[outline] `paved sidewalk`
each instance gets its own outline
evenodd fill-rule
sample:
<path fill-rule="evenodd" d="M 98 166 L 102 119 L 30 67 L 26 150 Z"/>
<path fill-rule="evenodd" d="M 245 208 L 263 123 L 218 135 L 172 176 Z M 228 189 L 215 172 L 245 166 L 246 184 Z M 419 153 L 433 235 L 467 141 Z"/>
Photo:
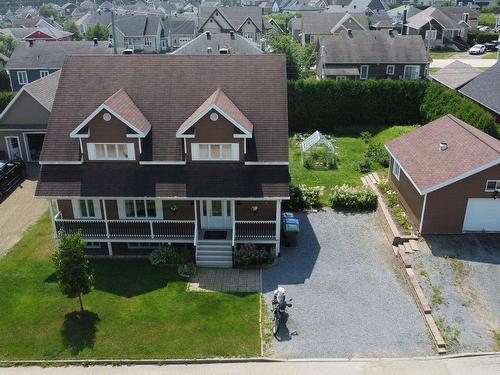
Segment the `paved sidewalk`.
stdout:
<path fill-rule="evenodd" d="M 215 291 L 226 292 L 260 292 L 260 269 L 226 269 L 204 268 L 198 268 L 197 273 L 188 284 L 188 290 L 194 292 L 211 292 Z"/>
<path fill-rule="evenodd" d="M 106 375 L 150 375 L 169 374 L 192 375 L 238 375 L 290 375 L 309 374 L 320 375 L 325 374 L 348 375 L 498 375 L 500 370 L 500 355 L 464 358 L 407 359 L 356 360 L 348 361 L 328 361 L 310 362 L 306 361 L 294 362 L 242 363 L 229 363 L 186 365 L 182 364 L 176 365 L 157 366 L 153 365 L 112 367 L 113 366 L 67 367 L 48 368 L 36 367 L 0 368 L 0 375 L 81 375 L 85 374 Z"/>
<path fill-rule="evenodd" d="M 466 64 L 468 64 L 474 67 L 481 68 L 490 67 L 494 65 L 497 61 L 496 59 L 481 59 L 461 58 L 453 58 L 449 59 L 436 59 L 431 62 L 430 65 L 431 68 L 442 68 L 448 65 L 457 60 Z"/>

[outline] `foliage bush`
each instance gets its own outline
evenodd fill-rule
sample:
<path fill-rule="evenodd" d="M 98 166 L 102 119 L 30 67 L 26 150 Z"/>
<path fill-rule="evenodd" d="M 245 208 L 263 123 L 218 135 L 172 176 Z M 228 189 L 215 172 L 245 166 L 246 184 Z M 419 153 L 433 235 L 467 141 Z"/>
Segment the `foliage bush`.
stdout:
<path fill-rule="evenodd" d="M 375 142 L 371 142 L 373 143 L 369 143 L 367 151 L 365 153 L 365 157 L 372 162 L 377 163 L 386 168 L 389 166 L 389 154 L 381 143 Z"/>
<path fill-rule="evenodd" d="M 10 91 L 11 87 L 10 86 L 10 82 L 8 74 L 6 70 L 4 69 L 0 69 L 0 91 Z M 1 103 L 0 105 L 1 107 Z"/>
<path fill-rule="evenodd" d="M 429 83 L 426 93 L 423 99 L 421 107 L 423 122 L 427 123 L 447 114 L 452 114 L 458 118 L 485 132 L 497 138 L 499 137 L 498 129 L 493 116 L 477 104 L 468 99 L 462 97 L 455 91 L 449 89 L 442 85 L 435 83 Z"/>
<path fill-rule="evenodd" d="M 177 250 L 173 245 L 167 245 L 154 250 L 149 254 L 149 259 L 152 265 L 159 265 L 176 264 L 180 264 L 181 258 Z"/>
<path fill-rule="evenodd" d="M 337 185 L 332 188 L 330 199 L 331 207 L 338 208 L 358 209 L 369 210 L 374 210 L 377 206 L 377 196 L 373 191 L 366 187 L 355 187 L 347 185 Z"/>
<path fill-rule="evenodd" d="M 285 209 L 294 211 L 312 208 L 320 206 L 321 187 L 309 187 L 302 184 L 297 186 L 293 185 L 290 185 L 290 200 L 284 202 Z"/>
<path fill-rule="evenodd" d="M 364 142 L 368 144 L 371 140 L 372 136 L 371 132 L 367 131 L 364 131 L 360 133 L 360 136 Z"/>
<path fill-rule="evenodd" d="M 272 247 L 268 246 L 258 246 L 249 242 L 248 244 L 241 244 L 235 251 L 235 264 L 239 266 L 244 266 L 267 265 L 273 263 L 274 259 L 274 252 Z"/>
<path fill-rule="evenodd" d="M 189 278 L 193 277 L 196 273 L 197 269 L 195 265 L 192 263 L 189 263 L 185 264 L 179 265 L 178 270 L 178 274 L 183 277 L 188 278 Z"/>
<path fill-rule="evenodd" d="M 322 170 L 333 169 L 335 166 L 335 161 L 334 152 L 326 146 L 322 145 L 320 146 L 315 146 L 308 150 L 303 154 L 303 164 L 305 168 L 309 169 Z"/>
<path fill-rule="evenodd" d="M 479 25 L 483 25 L 487 26 L 491 28 L 494 28 L 496 23 L 495 14 L 490 12 L 490 13 L 487 12 L 483 10 L 479 16 L 479 20 L 478 21 Z"/>
<path fill-rule="evenodd" d="M 394 216 L 397 220 L 406 233 L 411 233 L 412 227 L 405 212 L 400 205 L 397 193 L 394 191 L 386 178 L 382 178 L 378 184 L 379 188 L 383 191 L 386 198 L 389 204 L 391 210 Z"/>
<path fill-rule="evenodd" d="M 372 164 L 370 159 L 366 157 L 361 161 L 359 162 L 357 167 L 360 172 L 364 174 L 369 172 L 372 171 Z"/>
<path fill-rule="evenodd" d="M 12 100 L 16 93 L 12 92 L 0 92 L 0 112 L 2 112 L 7 106 L 11 100 Z"/>
<path fill-rule="evenodd" d="M 468 31 L 467 42 L 470 46 L 472 46 L 476 44 L 482 44 L 493 41 L 498 39 L 498 34 L 497 34 L 493 32 L 480 32 L 480 31 L 472 29 Z"/>

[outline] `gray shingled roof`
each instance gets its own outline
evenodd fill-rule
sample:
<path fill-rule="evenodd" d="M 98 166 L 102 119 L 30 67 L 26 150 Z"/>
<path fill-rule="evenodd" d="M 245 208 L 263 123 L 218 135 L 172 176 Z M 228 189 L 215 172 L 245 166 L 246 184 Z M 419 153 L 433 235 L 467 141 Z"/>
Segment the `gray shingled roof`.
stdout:
<path fill-rule="evenodd" d="M 217 9 L 232 27 L 237 31 L 244 22 L 249 18 L 252 20 L 259 29 L 263 29 L 263 23 L 262 8 L 254 6 L 242 7 L 233 6 L 231 7 L 219 7 L 215 8 L 211 7 L 200 7 L 200 18 L 199 27 L 202 27 L 203 25 L 216 9 Z"/>
<path fill-rule="evenodd" d="M 390 31 L 363 31 L 353 30 L 351 34 L 343 33 L 339 35 L 325 36 L 320 39 L 319 43 L 325 50 L 324 63 L 329 64 L 356 63 L 383 63 L 387 62 L 396 63 L 427 63 L 428 60 L 423 40 L 419 35 L 400 35 L 394 31 L 391 36 Z"/>
<path fill-rule="evenodd" d="M 0 29 L 0 34 L 11 35 L 19 39 L 24 39 L 35 31 L 39 31 L 55 39 L 61 39 L 73 35 L 72 33 L 64 31 L 54 27 L 21 27 L 19 28 L 14 28 Z"/>
<path fill-rule="evenodd" d="M 418 29 L 429 22 L 428 18 L 434 19 L 436 21 L 445 28 L 458 28 L 462 20 L 463 13 L 468 13 L 470 20 L 478 18 L 478 12 L 468 7 L 430 7 L 411 17 L 408 20 L 407 26 L 416 29 Z"/>
<path fill-rule="evenodd" d="M 8 69 L 39 69 L 46 68 L 59 69 L 63 66 L 64 58 L 69 55 L 112 54 L 112 49 L 108 47 L 108 42 L 99 42 L 99 46 L 94 46 L 94 43 L 90 41 L 59 41 L 61 42 L 34 43 L 31 48 L 27 42 L 23 42 L 18 45 L 14 51 L 6 67 Z"/>
<path fill-rule="evenodd" d="M 452 89 L 457 89 L 461 87 L 482 73 L 481 69 L 472 66 L 462 62 L 458 60 L 456 60 L 435 73 L 430 74 L 430 77 L 434 80 Z"/>
<path fill-rule="evenodd" d="M 480 104 L 500 115 L 500 64 L 498 61 L 494 66 L 479 75 L 459 90 L 459 92 Z"/>
<path fill-rule="evenodd" d="M 209 41 L 206 35 L 202 34 L 173 52 L 173 54 L 183 55 L 196 54 L 208 54 L 207 50 L 209 46 L 213 54 L 219 54 L 219 49 L 224 48 L 229 49 L 231 54 L 254 55 L 263 53 L 257 44 L 235 33 L 234 35 L 234 39 L 232 39 L 230 34 L 226 33 L 219 33 L 217 34 L 211 34 Z"/>
<path fill-rule="evenodd" d="M 135 15 L 133 16 L 125 16 L 118 19 L 115 23 L 116 28 L 120 30 L 124 35 L 128 37 L 150 35 L 156 35 L 158 26 L 162 19 L 158 16 L 150 15 Z"/>
<path fill-rule="evenodd" d="M 172 17 L 169 23 L 168 19 L 162 22 L 165 30 L 165 35 L 170 25 L 171 28 L 171 34 L 185 34 L 196 35 L 196 26 L 195 21 L 190 19 L 184 18 L 180 18 Z"/>
<path fill-rule="evenodd" d="M 346 16 L 347 12 L 340 12 L 336 13 L 332 12 L 326 13 L 305 13 L 302 18 L 297 18 L 298 22 L 302 21 L 302 32 L 306 34 L 320 35 L 323 34 L 327 35 L 332 33 L 330 31 Z M 368 18 L 364 13 L 348 13 L 352 18 L 363 26 L 367 30 L 369 29 Z"/>

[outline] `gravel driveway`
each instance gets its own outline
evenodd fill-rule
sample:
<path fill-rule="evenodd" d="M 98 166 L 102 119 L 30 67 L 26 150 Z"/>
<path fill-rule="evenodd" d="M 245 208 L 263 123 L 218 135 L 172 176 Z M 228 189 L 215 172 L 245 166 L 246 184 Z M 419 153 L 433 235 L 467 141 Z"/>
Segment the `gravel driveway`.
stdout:
<path fill-rule="evenodd" d="M 411 259 L 420 283 L 432 307 L 434 316 L 441 320 L 449 338 L 449 351 L 454 352 L 489 351 L 498 350 L 492 333 L 497 332 L 500 336 L 500 234 L 469 234 L 465 235 L 444 235 L 424 236 L 430 251 L 424 251 L 413 254 Z"/>
<path fill-rule="evenodd" d="M 0 256 L 4 255 L 21 237 L 25 230 L 39 218 L 48 208 L 47 201 L 42 199 L 35 199 L 34 196 L 38 173 L 38 168 L 32 166 L 28 166 L 27 171 L 27 179 L 8 194 L 0 204 Z"/>
<path fill-rule="evenodd" d="M 282 358 L 328 357 L 332 358 L 347 357 L 386 357 L 431 355 L 433 351 L 424 323 L 399 272 L 393 254 L 373 213 L 342 213 L 326 209 L 318 213 L 299 214 L 301 228 L 298 247 L 283 248 L 279 266 L 263 270 L 263 290 L 269 307 L 273 290 L 279 285 L 286 287 L 288 298 L 293 298 L 286 327 L 282 327 L 270 355 Z"/>

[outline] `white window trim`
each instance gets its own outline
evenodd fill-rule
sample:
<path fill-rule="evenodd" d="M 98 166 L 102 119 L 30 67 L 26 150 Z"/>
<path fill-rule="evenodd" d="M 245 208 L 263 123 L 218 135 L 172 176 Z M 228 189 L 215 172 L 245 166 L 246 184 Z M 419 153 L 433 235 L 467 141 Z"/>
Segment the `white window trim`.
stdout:
<path fill-rule="evenodd" d="M 129 199 L 117 200 L 119 219 L 124 220 L 154 220 L 163 219 L 163 209 L 161 200 L 155 199 L 131 198 Z M 140 200 L 145 201 L 150 200 L 154 200 L 155 203 L 156 215 L 155 217 L 150 216 L 140 217 L 135 216 L 133 217 L 129 217 L 126 215 L 125 202 L 126 200 L 130 200 L 134 201 L 134 211 L 137 211 L 135 201 Z"/>
<path fill-rule="evenodd" d="M 47 70 L 41 70 L 40 73 L 40 78 L 42 78 L 47 76 L 51 73 Z"/>
<path fill-rule="evenodd" d="M 5 136 L 4 138 L 5 140 L 6 148 L 9 159 L 10 160 L 14 159 L 13 158 L 11 154 L 9 139 L 16 138 L 18 143 L 19 151 L 20 155 L 20 160 L 24 160 L 23 156 L 22 149 L 19 136 Z"/>
<path fill-rule="evenodd" d="M 395 73 L 395 65 L 387 65 L 386 70 L 386 74 L 389 75 L 394 75 Z M 392 70 L 390 73 L 389 68 L 392 68 Z"/>
<path fill-rule="evenodd" d="M 85 246 L 85 248 L 90 249 L 98 249 L 102 247 L 101 242 L 91 241 L 86 241 Z"/>
<path fill-rule="evenodd" d="M 393 176 L 399 181 L 400 179 L 401 167 L 399 163 L 393 158 L 392 161 L 392 168 L 391 168 Z"/>
<path fill-rule="evenodd" d="M 75 219 L 91 219 L 89 220 L 96 219 L 102 219 L 101 212 L 100 200 L 90 199 L 73 199 L 71 200 L 73 212 Z M 81 201 L 79 200 L 91 201 L 93 202 L 94 208 L 95 216 L 87 216 L 83 217 L 81 213 L 80 206 L 79 202 Z"/>
<path fill-rule="evenodd" d="M 361 65 L 360 68 L 360 80 L 364 80 L 368 79 L 369 75 L 369 65 Z M 364 78 L 363 75 L 363 68 L 366 68 L 366 75 Z"/>
<path fill-rule="evenodd" d="M 336 76 L 336 81 L 347 80 L 347 76 Z"/>
<path fill-rule="evenodd" d="M 486 183 L 485 188 L 485 192 L 491 192 L 500 191 L 500 180 L 487 180 Z M 496 182 L 496 185 L 494 189 L 488 189 L 488 184 L 491 182 Z"/>
<path fill-rule="evenodd" d="M 148 36 L 144 38 L 144 45 L 149 47 L 153 46 L 154 42 L 154 38 Z"/>
<path fill-rule="evenodd" d="M 29 83 L 29 81 L 27 71 L 23 70 L 25 71 L 17 71 L 17 77 L 19 86 L 20 85 L 24 85 L 28 83 Z M 22 79 L 21 78 L 21 77 L 26 78 L 26 80 Z"/>
<path fill-rule="evenodd" d="M 113 161 L 126 161 L 135 160 L 135 149 L 133 143 L 102 143 L 96 142 L 98 143 L 87 143 L 88 159 L 94 161 L 112 160 Z M 115 149 L 119 144 L 128 146 L 127 147 L 128 158 L 118 158 L 120 157 L 113 158 L 107 157 L 107 145 L 115 145 Z M 97 158 L 95 145 L 104 145 L 104 148 L 106 156 L 102 158 Z M 116 148 L 116 154 L 118 157 L 118 151 Z"/>
<path fill-rule="evenodd" d="M 191 143 L 191 159 L 195 161 L 239 161 L 239 143 Z M 222 158 L 222 145 L 231 145 L 231 159 Z M 207 145 L 209 148 L 209 158 L 201 158 L 199 150 L 199 145 Z M 220 158 L 215 158 L 211 157 L 211 147 L 215 145 L 220 146 Z"/>
<path fill-rule="evenodd" d="M 437 38 L 437 30 L 426 30 L 425 35 L 425 40 L 436 40 Z M 430 39 L 429 37 L 430 34 Z"/>
<path fill-rule="evenodd" d="M 403 79 L 406 79 L 406 70 L 409 68 L 416 68 L 417 70 L 417 76 L 415 78 L 411 77 L 407 79 L 410 80 L 415 80 L 419 78 L 420 76 L 420 66 L 418 65 L 406 65 L 404 66 Z"/>

